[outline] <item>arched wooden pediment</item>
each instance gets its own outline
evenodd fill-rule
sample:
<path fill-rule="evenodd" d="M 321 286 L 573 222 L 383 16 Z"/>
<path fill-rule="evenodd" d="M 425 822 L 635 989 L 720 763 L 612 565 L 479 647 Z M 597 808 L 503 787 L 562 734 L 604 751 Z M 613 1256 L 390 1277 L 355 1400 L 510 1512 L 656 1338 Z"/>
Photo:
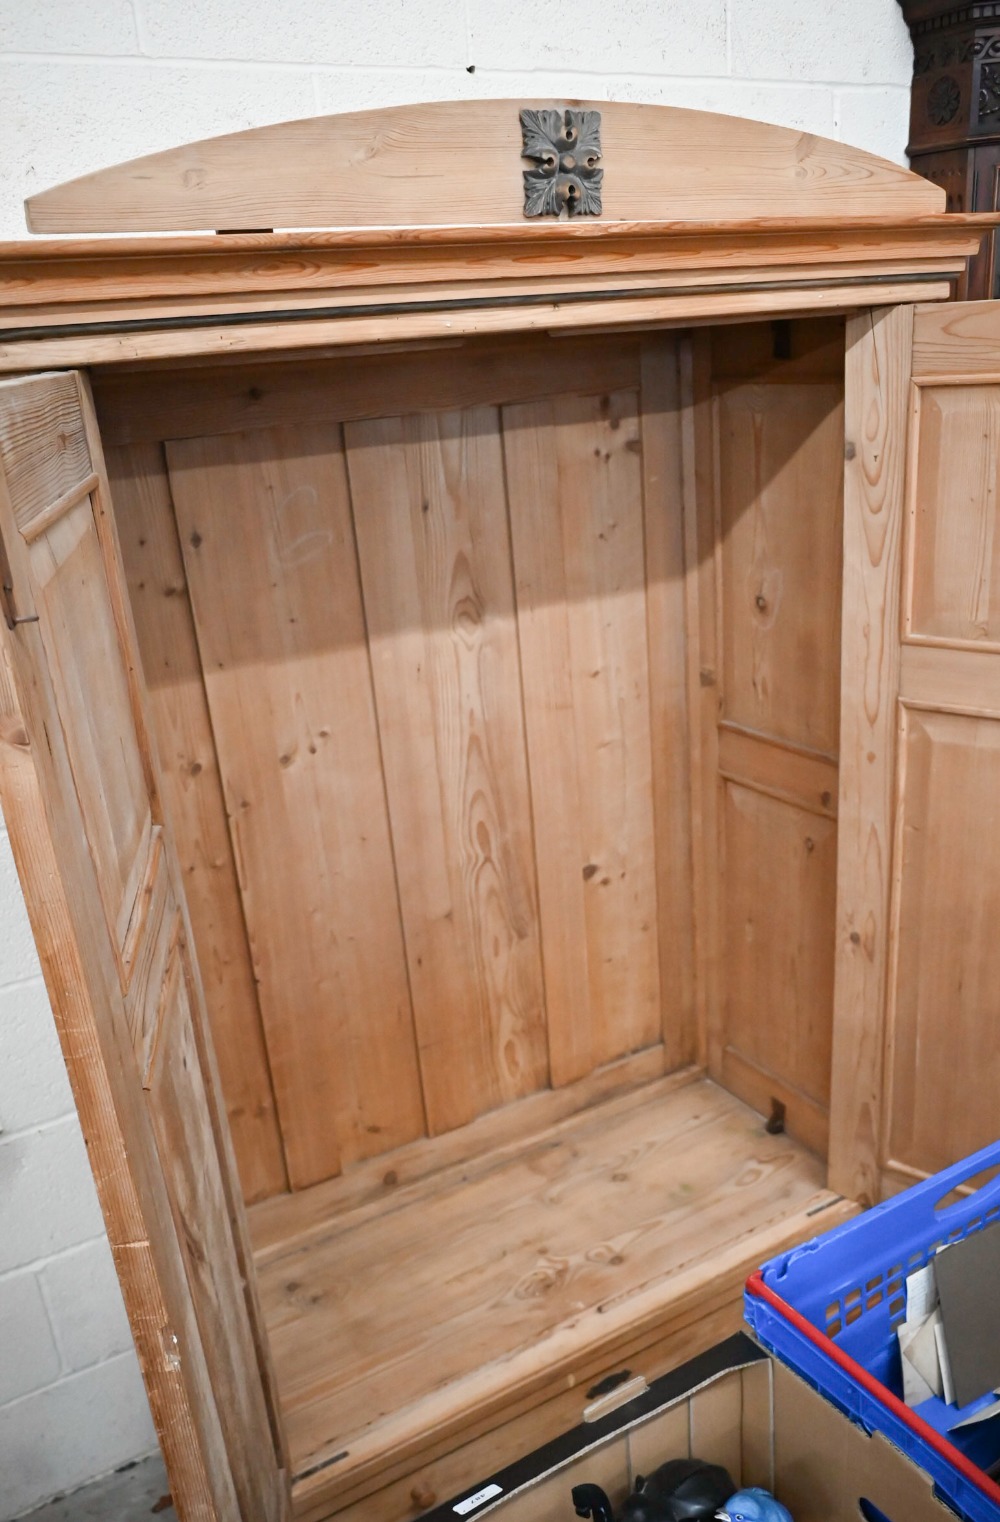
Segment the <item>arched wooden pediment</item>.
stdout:
<path fill-rule="evenodd" d="M 944 211 L 944 191 L 895 164 L 844 144 L 788 128 L 676 107 L 624 103 L 478 100 L 397 107 L 294 121 L 203 140 L 89 174 L 33 196 L 25 203 L 28 226 L 35 233 L 131 232 L 332 228 L 501 227 L 525 223 L 523 138 L 519 113 L 525 110 L 583 110 L 600 112 L 601 223 L 744 221 L 760 218 L 914 217 Z"/>

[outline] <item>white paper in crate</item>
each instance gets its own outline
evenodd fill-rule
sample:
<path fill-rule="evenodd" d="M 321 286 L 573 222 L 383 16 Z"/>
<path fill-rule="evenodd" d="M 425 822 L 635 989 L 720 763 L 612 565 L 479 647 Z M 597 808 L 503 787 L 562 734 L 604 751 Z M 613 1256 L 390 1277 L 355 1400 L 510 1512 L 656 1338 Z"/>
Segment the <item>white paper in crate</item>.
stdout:
<path fill-rule="evenodd" d="M 934 1395 L 950 1404 L 954 1402 L 954 1394 L 944 1338 L 933 1263 L 929 1263 L 906 1279 L 906 1320 L 897 1329 L 902 1365 L 904 1402 L 910 1406 L 917 1406 Z"/>

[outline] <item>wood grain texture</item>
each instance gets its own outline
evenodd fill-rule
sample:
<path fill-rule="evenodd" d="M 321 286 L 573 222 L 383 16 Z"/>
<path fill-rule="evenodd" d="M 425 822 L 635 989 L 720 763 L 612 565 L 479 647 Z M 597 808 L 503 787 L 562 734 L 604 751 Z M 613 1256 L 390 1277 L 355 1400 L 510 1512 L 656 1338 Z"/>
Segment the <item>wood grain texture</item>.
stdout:
<path fill-rule="evenodd" d="M 428 1128 L 432 1136 L 548 1084 L 548 1062 L 532 829 L 499 414 L 493 407 L 348 425 L 345 438 L 377 712 Z"/>
<path fill-rule="evenodd" d="M 606 1101 L 668 1076 L 671 1090 L 704 1075 L 699 1068 L 692 1066 L 668 1072 L 663 1046 L 650 1048 L 598 1069 L 584 1079 L 558 1089 L 546 1089 L 488 1113 L 454 1131 L 416 1141 L 384 1155 L 354 1165 L 349 1172 L 303 1190 L 264 1200 L 248 1212 L 256 1259 L 259 1263 L 286 1249 L 290 1241 L 302 1242 L 326 1232 L 330 1220 L 347 1212 L 367 1211 L 373 1214 L 396 1206 L 401 1198 L 413 1199 L 418 1191 L 437 1188 L 445 1175 L 457 1179 L 466 1168 L 485 1159 L 498 1160 L 522 1146 L 525 1136 L 549 1129 Z"/>
<path fill-rule="evenodd" d="M 525 255 L 568 258 L 572 248 L 589 273 L 613 252 L 620 259 L 636 258 L 636 268 L 656 269 L 666 253 L 669 267 L 703 267 L 725 263 L 755 267 L 763 252 L 768 263 L 860 263 L 865 270 L 890 251 L 911 270 L 937 257 L 971 253 L 1000 220 L 998 213 L 934 213 L 905 216 L 868 211 L 856 216 L 716 218 L 693 227 L 662 219 L 609 223 L 596 218 L 546 222 L 534 219 L 486 229 L 470 226 L 407 228 L 379 228 L 150 236 L 34 238 L 0 242 L 0 291 L 5 305 L 43 306 L 60 300 L 91 301 L 102 294 L 119 301 L 130 294 L 175 296 L 184 292 L 234 291 L 363 283 L 367 271 L 370 284 L 414 277 L 419 268 L 438 278 L 462 250 L 466 259 L 489 249 L 507 274 L 523 268 Z"/>
<path fill-rule="evenodd" d="M 563 245 L 557 252 L 541 238 L 536 246 L 494 250 L 484 279 L 485 246 L 470 252 L 424 250 L 405 243 L 366 261 L 356 254 L 334 249 L 318 251 L 316 264 L 307 269 L 289 259 L 241 280 L 232 267 L 212 260 L 220 274 L 221 286 L 208 292 L 193 272 L 189 287 L 167 272 L 147 284 L 121 279 L 121 294 L 103 309 L 110 329 L 122 331 L 171 318 L 179 326 L 212 326 L 215 322 L 300 321 L 312 316 L 365 315 L 391 307 L 401 315 L 415 307 L 460 309 L 465 297 L 476 294 L 485 306 L 550 300 L 564 304 L 590 300 L 613 304 L 625 298 L 682 296 L 718 292 L 755 292 L 767 287 L 849 289 L 885 276 L 881 259 L 844 255 L 839 241 L 833 258 L 822 258 L 803 269 L 800 244 L 789 267 L 789 247 L 778 252 L 779 278 L 769 263 L 738 257 L 732 248 L 719 248 L 719 268 L 708 246 L 689 243 L 689 263 L 672 240 L 658 260 L 650 257 L 649 244 L 618 243 L 611 258 L 594 257 L 598 250 L 586 244 L 579 254 Z M 0 243 L 0 331 L 24 329 L 40 337 L 79 324 L 85 329 L 96 320 L 92 304 L 44 299 L 42 283 L 24 309 L 18 308 Z M 949 274 L 955 259 L 950 256 L 899 261 L 892 274 L 928 291 Z M 57 299 L 62 290 L 54 280 L 50 294 Z M 381 286 L 382 301 L 372 299 Z M 744 255 L 754 247 L 747 239 Z M 757 254 L 765 253 L 766 237 Z"/>
<path fill-rule="evenodd" d="M 590 1358 L 609 1340 L 668 1325 L 673 1314 L 710 1302 L 718 1283 L 777 1234 L 787 1238 L 811 1230 L 804 1213 L 825 1202 L 821 1167 L 786 1138 L 765 1136 L 758 1116 L 703 1081 L 664 1094 L 657 1084 L 531 1139 L 501 1164 L 485 1162 L 450 1185 L 394 1210 L 331 1219 L 326 1237 L 269 1257 L 260 1270 L 262 1292 L 299 1473 L 346 1449 L 346 1457 L 296 1486 L 297 1506 L 360 1482 L 365 1475 L 471 1423 L 494 1402 L 515 1402 L 531 1388 L 554 1387 L 586 1349 Z M 666 1196 L 661 1182 L 666 1165 L 673 1182 Z M 405 1294 L 397 1277 L 404 1262 Z"/>
<path fill-rule="evenodd" d="M 725 1023 L 726 1045 L 763 1072 L 772 1074 L 822 1107 L 828 1106 L 831 1062 L 837 823 L 733 782 L 724 787 L 723 823 L 726 851 L 723 889 L 726 987 Z"/>
<path fill-rule="evenodd" d="M 191 144 L 82 177 L 30 198 L 25 207 L 32 232 L 72 232 L 337 226 L 410 226 L 521 223 L 523 215 L 520 109 L 572 105 L 602 112 L 603 217 L 611 222 L 655 217 L 667 204 L 675 221 L 714 220 L 721 204 L 733 216 L 863 215 L 876 197 L 901 216 L 944 211 L 944 192 L 914 174 L 852 147 L 782 128 L 679 108 L 606 102 L 485 101 L 468 100 L 343 114 L 274 125 Z M 475 159 L 464 158 L 457 144 L 476 143 Z"/>
<path fill-rule="evenodd" d="M 158 826 L 148 860 L 146 881 L 140 893 L 129 936 L 134 942 L 134 955 L 127 966 L 127 983 L 124 1002 L 125 1014 L 144 1088 L 159 1033 L 163 985 L 169 960 L 182 932 L 179 910 L 174 898 L 166 854 L 162 848 L 162 832 Z"/>
<path fill-rule="evenodd" d="M 698 1044 L 695 990 L 687 672 L 682 653 L 686 646 L 683 499 L 683 431 L 679 353 L 674 337 L 657 335 L 642 341 L 640 396 L 653 796 L 660 988 L 663 1042 L 670 1067 L 695 1060 Z"/>
<path fill-rule="evenodd" d="M 794 388 L 775 382 L 720 388 L 718 393 L 717 436 L 722 547 L 723 715 L 733 723 L 834 756 L 837 751 L 839 724 L 839 674 L 842 529 L 843 384 L 815 381 Z"/>
<path fill-rule="evenodd" d="M 817 1102 L 790 1081 L 783 1073 L 760 1065 L 749 1058 L 733 1043 L 723 1048 L 719 1062 L 719 1081 L 722 1086 L 748 1104 L 760 1114 L 769 1116 L 775 1113 L 776 1104 L 783 1106 L 783 1123 L 786 1132 L 821 1158 L 828 1157 L 830 1125 L 828 1101 Z M 829 1045 L 828 1033 L 824 1041 Z"/>
<path fill-rule="evenodd" d="M 132 1333 L 140 1357 L 151 1412 L 171 1478 L 178 1512 L 194 1522 L 217 1522 L 235 1515 L 236 1502 L 207 1369 L 190 1309 L 178 1312 L 186 1297 L 183 1268 L 161 1183 L 155 1216 L 146 1179 L 156 1172 L 146 1118 L 133 1092 L 123 1106 L 115 1077 L 123 1050 L 122 1032 L 110 1018 L 112 1000 L 94 997 L 92 950 L 78 943 L 78 923 L 63 881 L 64 866 L 46 819 L 43 788 L 23 715 L 35 710 L 35 694 L 25 686 L 19 699 L 14 684 L 32 681 L 22 652 L 23 633 L 16 645 L 5 636 L 0 672 L 0 785 L 4 815 L 91 1164 Z M 188 1355 L 185 1369 L 164 1354 L 163 1329 L 173 1326 Z"/>
<path fill-rule="evenodd" d="M 272 1522 L 287 1516 L 287 1499 L 243 1277 L 243 1217 L 224 1177 L 231 1160 L 220 1143 L 205 1084 L 177 1096 L 175 1120 L 189 1137 L 201 1137 L 204 1181 L 216 1190 L 213 1205 L 184 1232 L 172 1211 L 169 1171 L 156 1131 L 162 1117 L 155 1093 L 144 1094 L 126 1000 L 162 959 L 143 944 L 168 937 L 177 913 L 159 890 L 161 866 L 168 866 L 174 905 L 180 902 L 173 848 L 161 826 L 155 769 L 143 699 L 136 678 L 138 657 L 127 605 L 102 456 L 89 399 L 76 377 L 48 377 L 24 387 L 15 382 L 0 390 L 0 409 L 9 418 L 37 405 L 42 385 L 53 386 L 68 406 L 67 379 L 79 388 L 70 426 L 83 438 L 100 483 L 96 490 L 26 543 L 15 526 L 16 500 L 43 503 L 53 439 L 40 440 L 39 475 L 32 473 L 30 437 L 9 426 L 0 501 L 0 524 L 21 596 L 39 612 L 39 624 L 23 626 L 8 646 L 28 732 L 46 736 L 36 748 L 33 784 L 24 752 L 10 767 L 15 779 L 14 821 L 25 788 L 32 792 L 36 818 L 20 814 L 21 835 L 16 844 L 72 1068 L 86 1103 L 94 1102 L 95 1154 L 109 1163 L 109 1175 L 99 1177 L 112 1244 L 168 1459 L 176 1463 L 178 1493 L 196 1518 L 235 1518 L 252 1506 Z M 188 1269 L 204 1233 L 214 1233 L 220 1251 L 215 1270 L 227 1290 L 212 1299 Z M 211 1324 L 220 1325 L 241 1387 L 241 1423 L 223 1396 L 224 1380 L 212 1352 Z M 140 1042 L 140 1056 L 157 1049 L 165 1001 L 143 995 L 155 1018 Z M 38 827 L 44 817 L 59 842 L 58 861 Z M 190 1020 L 203 1021 L 200 1003 L 190 1002 Z M 13 495 L 5 471 L 9 460 L 15 484 Z M 204 1052 L 198 1052 L 199 1073 L 206 1073 Z"/>
<path fill-rule="evenodd" d="M 322 424 L 332 418 L 347 422 L 547 397 L 556 392 L 627 386 L 635 380 L 639 341 L 635 338 L 567 338 L 557 345 L 527 347 L 522 338 L 425 347 L 416 352 L 367 353 L 362 360 L 331 355 L 320 361 L 287 358 L 216 367 L 151 371 L 137 385 L 135 375 L 101 374 L 96 385 L 104 443 L 141 443 L 309 423 Z"/>
<path fill-rule="evenodd" d="M 836 955 L 831 1113 L 830 1184 L 839 1192 L 864 1203 L 877 1199 L 883 1073 L 884 1009 L 888 948 L 899 647 L 902 519 L 913 324 L 913 313 L 903 308 L 886 313 L 861 314 L 848 320 L 846 368 L 843 645 Z"/>
<path fill-rule="evenodd" d="M 488 1476 L 579 1424 L 588 1389 L 608 1374 L 630 1367 L 641 1371 L 649 1382 L 738 1330 L 742 1319 L 733 1293 L 724 1289 L 715 1307 L 703 1306 L 695 1319 L 651 1343 L 641 1341 L 581 1367 L 571 1386 L 551 1395 L 530 1401 L 523 1410 L 477 1437 L 463 1434 L 460 1447 L 452 1447 L 440 1457 L 427 1457 L 418 1467 L 382 1488 L 342 1507 L 341 1496 L 334 1502 L 338 1522 L 411 1522 L 427 1507 L 469 1490 L 471 1476 Z M 646 1452 L 645 1444 L 635 1440 L 650 1429 L 649 1452 L 656 1453 L 656 1420 L 629 1433 L 630 1468 L 634 1477 Z M 688 1412 L 685 1404 L 672 1409 L 673 1420 L 660 1430 L 672 1439 L 681 1418 L 684 1438 L 675 1446 L 660 1446 L 659 1451 L 681 1455 L 687 1448 Z M 331 1502 L 306 1504 L 299 1500 L 296 1522 L 326 1522 Z M 647 1464 L 645 1472 L 655 1467 L 655 1461 Z"/>
<path fill-rule="evenodd" d="M 148 761 L 141 745 L 122 746 L 119 736 L 135 729 L 128 669 L 121 657 L 114 607 L 96 591 L 104 584 L 103 549 L 95 530 L 92 498 L 88 497 L 53 524 L 48 534 L 32 543 L 29 555 L 36 611 L 45 618 L 50 673 L 66 733 L 74 780 L 97 873 L 97 886 L 118 958 L 123 987 L 127 977 L 123 954 L 128 929 L 149 858 L 155 821 L 148 780 Z M 94 705 L 92 694 L 101 691 L 101 706 Z M 88 639 L 78 637 L 86 628 Z"/>
<path fill-rule="evenodd" d="M 186 961 L 190 1021 L 207 1113 L 199 1112 L 198 1121 L 207 1131 L 206 1155 L 216 1170 L 219 1196 L 228 1217 L 228 1241 L 232 1244 L 233 1261 L 221 1266 L 239 1297 L 222 1296 L 218 1303 L 224 1310 L 224 1334 L 234 1350 L 229 1357 L 243 1364 L 238 1374 L 246 1388 L 242 1410 L 253 1413 L 249 1427 L 233 1433 L 232 1412 L 223 1403 L 222 1422 L 228 1445 L 249 1441 L 256 1451 L 250 1465 L 251 1493 L 265 1509 L 266 1522 L 287 1522 L 289 1454 L 278 1405 L 276 1380 L 252 1266 L 246 1218 L 232 1144 L 228 1128 L 199 969 L 191 951 L 193 941 L 172 829 L 165 818 L 153 841 L 166 858 L 180 919 L 180 939 L 189 952 Z M 132 691 L 137 731 L 146 757 L 148 785 L 159 816 L 163 810 L 158 763 L 147 695 L 142 681 L 137 639 L 128 597 L 105 460 L 89 377 L 79 376 L 80 398 L 90 453 L 100 483 L 94 494 L 96 527 L 104 546 L 108 588 L 118 623 Z M 196 1283 L 187 1277 L 200 1327 L 204 1318 Z M 242 1457 L 232 1465 L 239 1489 L 239 1468 Z M 212 1366 L 213 1387 L 219 1371 Z"/>
<path fill-rule="evenodd" d="M 833 979 L 842 530 L 843 382 L 834 362 L 843 331 L 839 322 L 817 319 L 804 324 L 756 325 L 699 337 L 692 411 L 694 430 L 690 562 L 698 564 L 699 610 L 693 661 L 698 671 L 701 736 L 696 805 L 704 821 L 699 835 L 701 900 L 696 919 L 702 944 L 709 1071 L 746 1101 L 767 1112 L 775 1101 L 785 1104 L 788 1131 L 822 1153 L 827 1145 Z"/>
<path fill-rule="evenodd" d="M 919 408 L 911 422 L 916 431 L 915 488 L 911 491 L 907 539 L 908 590 L 905 625 L 907 634 L 1000 649 L 1000 537 L 997 533 L 1000 474 L 1000 385 L 922 386 L 918 392 Z"/>
<path fill-rule="evenodd" d="M 883 1174 L 925 1175 L 975 1149 L 992 1125 L 995 936 L 990 931 L 997 893 L 992 842 L 1000 768 L 1000 644 L 995 611 L 998 449 L 997 379 L 978 378 L 987 357 L 981 342 L 1000 327 L 982 303 L 958 305 L 948 325 L 929 325 L 921 313 L 921 346 L 933 333 L 934 359 L 943 377 L 912 388 L 904 580 L 904 637 L 898 673 L 900 707 L 892 897 L 892 953 L 887 986 L 887 1073 L 882 1157 Z M 914 357 L 914 370 L 927 364 L 924 353 Z"/>
<path fill-rule="evenodd" d="M 838 769 L 836 761 L 801 748 L 774 741 L 774 737 L 742 729 L 724 720 L 719 726 L 719 773 L 726 780 L 744 784 L 757 792 L 828 818 L 835 818 L 837 809 Z"/>
<path fill-rule="evenodd" d="M 227 1444 L 242 1515 L 281 1516 L 285 1505 L 283 1477 L 268 1469 L 266 1456 L 271 1437 L 259 1380 L 248 1379 L 247 1371 L 255 1368 L 257 1355 L 247 1317 L 239 1314 L 245 1300 L 241 1272 L 230 1230 L 229 1202 L 222 1175 L 206 1075 L 192 1017 L 192 983 L 184 940 L 175 940 L 162 983 L 158 1030 L 146 1085 L 167 1190 L 188 1279 L 197 1308 L 199 1326 Z"/>
<path fill-rule="evenodd" d="M 1000 720 L 946 713 L 907 710 L 901 740 L 901 794 L 894 912 L 895 942 L 889 998 L 890 1099 L 888 1104 L 887 1157 L 922 1172 L 935 1172 L 993 1140 L 996 1130 L 995 1096 L 1000 1078 L 1000 1060 L 992 1038 L 1000 979 L 1000 947 L 995 931 L 1000 901 L 995 845 L 1000 822 Z"/>
<path fill-rule="evenodd" d="M 964 384 L 970 380 L 997 379 L 1000 374 L 996 348 L 998 329 L 997 312 L 993 301 L 954 302 L 941 309 L 922 303 L 915 307 L 913 318 L 913 378 L 921 383 L 938 378 Z"/>
<path fill-rule="evenodd" d="M 996 658 L 997 652 L 970 647 L 952 648 L 915 642 L 904 644 L 900 654 L 900 695 L 909 707 L 966 713 L 976 716 L 1000 717 L 1000 662 Z"/>
<path fill-rule="evenodd" d="M 557 1085 L 576 1079 L 596 1065 L 660 1040 L 661 1027 L 644 554 L 640 416 L 635 391 L 506 407 L 503 422 L 536 846 L 552 1082 Z"/>
<path fill-rule="evenodd" d="M 81 419 L 77 384 L 72 375 L 34 377 L 27 381 L 18 405 L 8 409 L 0 425 L 0 442 L 9 489 L 18 529 L 30 533 L 34 520 L 82 484 L 93 480 L 93 463 Z"/>
<path fill-rule="evenodd" d="M 163 450 L 149 445 L 118 446 L 106 453 L 125 572 L 159 755 L 164 802 L 173 823 L 231 1131 L 245 1197 L 250 1202 L 285 1189 L 287 1181 L 253 973 L 228 830 L 218 764 Z"/>
<path fill-rule="evenodd" d="M 691 757 L 692 905 L 695 940 L 696 995 L 699 1061 L 717 1070 L 722 1043 L 719 990 L 719 938 L 718 727 L 721 700 L 719 664 L 717 530 L 714 506 L 717 492 L 711 385 L 711 337 L 707 330 L 680 341 L 682 420 L 682 473 L 686 631 L 685 651 Z"/>
<path fill-rule="evenodd" d="M 347 1161 L 379 1153 L 423 1133 L 424 1121 L 342 449 L 338 429 L 316 427 L 174 442 L 166 453 L 238 870 L 289 1174 L 296 1188 L 328 1176 Z"/>
<path fill-rule="evenodd" d="M 896 280 L 832 278 L 829 285 L 811 285 L 812 267 L 806 266 L 797 283 L 765 282 L 765 288 L 741 289 L 739 282 L 703 286 L 700 280 L 669 295 L 631 294 L 611 302 L 600 296 L 578 301 L 543 300 L 488 307 L 481 300 L 491 294 L 488 281 L 480 288 L 470 282 L 456 306 L 434 311 L 379 311 L 373 314 L 314 315 L 292 321 L 263 319 L 241 323 L 163 325 L 157 321 L 118 333 L 78 332 L 37 336 L 30 330 L 18 338 L 21 324 L 7 337 L 0 331 L 0 373 L 21 373 L 31 369 L 114 364 L 154 363 L 182 359 L 224 359 L 371 344 L 408 343 L 510 333 L 567 334 L 636 328 L 642 324 L 681 327 L 694 323 L 727 322 L 746 316 L 789 317 L 799 313 L 843 312 L 858 308 L 947 299 L 953 290 L 945 271 L 939 281 L 901 275 Z M 964 269 L 964 256 L 951 263 Z"/>
<path fill-rule="evenodd" d="M 714 329 L 710 335 L 712 376 L 716 382 L 798 386 L 818 381 L 843 382 L 845 322 L 843 318 L 821 317 L 804 317 L 777 330 L 773 322 L 745 323 L 735 332 L 724 327 Z"/>

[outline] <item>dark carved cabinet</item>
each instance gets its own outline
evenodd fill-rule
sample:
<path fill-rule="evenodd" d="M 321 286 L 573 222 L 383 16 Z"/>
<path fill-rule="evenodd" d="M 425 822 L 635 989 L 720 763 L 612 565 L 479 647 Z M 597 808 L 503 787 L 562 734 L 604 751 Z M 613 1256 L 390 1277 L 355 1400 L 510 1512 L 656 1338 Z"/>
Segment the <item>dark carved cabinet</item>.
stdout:
<path fill-rule="evenodd" d="M 913 170 L 946 189 L 948 211 L 996 211 L 1000 205 L 1000 0 L 961 4 L 938 0 L 899 0 L 914 43 L 914 69 L 911 101 L 909 153 Z M 990 234 L 978 255 L 970 260 L 967 279 L 959 285 L 958 295 L 976 299 L 999 296 L 996 235 Z"/>

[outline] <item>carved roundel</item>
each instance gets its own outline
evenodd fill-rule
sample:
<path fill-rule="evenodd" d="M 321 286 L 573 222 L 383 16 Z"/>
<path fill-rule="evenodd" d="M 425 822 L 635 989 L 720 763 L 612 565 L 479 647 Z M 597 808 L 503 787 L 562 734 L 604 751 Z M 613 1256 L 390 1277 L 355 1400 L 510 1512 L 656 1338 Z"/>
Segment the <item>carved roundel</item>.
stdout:
<path fill-rule="evenodd" d="M 961 102 L 961 93 L 959 84 L 953 76 L 943 75 L 932 85 L 927 98 L 927 112 L 932 123 L 939 127 L 950 123 L 957 115 Z"/>

